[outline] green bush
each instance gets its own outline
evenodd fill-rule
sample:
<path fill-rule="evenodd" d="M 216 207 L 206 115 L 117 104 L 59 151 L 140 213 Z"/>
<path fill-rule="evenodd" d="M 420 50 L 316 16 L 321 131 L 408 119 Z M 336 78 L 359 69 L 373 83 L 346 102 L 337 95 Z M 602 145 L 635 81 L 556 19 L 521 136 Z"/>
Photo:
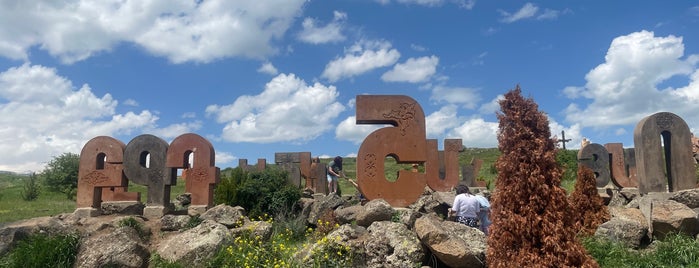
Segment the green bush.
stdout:
<path fill-rule="evenodd" d="M 33 173 L 28 176 L 28 177 L 25 181 L 23 189 L 21 193 L 21 196 L 23 200 L 28 201 L 32 201 L 37 199 L 40 193 L 40 186 L 38 182 L 37 183 L 36 175 Z"/>
<path fill-rule="evenodd" d="M 221 179 L 221 183 L 216 187 L 214 199 L 217 204 L 223 203 L 233 206 L 242 206 L 248 213 L 249 217 L 253 218 L 268 214 L 274 217 L 292 209 L 294 204 L 300 199 L 301 195 L 300 189 L 287 183 L 288 173 L 276 167 L 270 167 L 262 171 L 245 172 L 240 167 L 232 170 L 225 170 L 231 177 L 225 176 Z"/>
<path fill-rule="evenodd" d="M 53 267 L 64 267 L 68 268 L 73 266 L 78 251 L 80 238 L 77 234 L 61 235 L 52 236 L 45 234 L 33 234 L 21 241 L 4 257 L 0 261 L 0 267 L 16 268 Z"/>
<path fill-rule="evenodd" d="M 65 153 L 50 160 L 42 174 L 46 188 L 50 191 L 64 193 L 69 199 L 74 200 L 77 192 L 77 187 L 79 164 L 79 155 L 72 153 Z"/>

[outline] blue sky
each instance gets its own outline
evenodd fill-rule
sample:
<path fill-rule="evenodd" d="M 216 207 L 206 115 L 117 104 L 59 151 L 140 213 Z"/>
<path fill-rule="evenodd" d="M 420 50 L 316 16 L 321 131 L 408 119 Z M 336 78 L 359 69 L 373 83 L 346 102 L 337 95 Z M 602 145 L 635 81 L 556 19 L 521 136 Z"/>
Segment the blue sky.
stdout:
<path fill-rule="evenodd" d="M 554 135 L 565 129 L 570 148 L 578 148 L 583 136 L 595 143 L 623 142 L 626 147 L 633 147 L 633 129 L 640 118 L 665 110 L 683 117 L 694 133 L 699 125 L 699 11 L 696 1 L 542 1 L 538 2 L 457 0 L 341 0 L 319 1 L 292 0 L 190 1 L 151 0 L 97 1 L 22 1 L 0 0 L 0 150 L 0 171 L 40 171 L 48 160 L 65 152 L 78 153 L 87 140 L 99 135 L 109 135 L 128 143 L 133 137 L 148 132 L 169 141 L 183 133 L 194 132 L 209 139 L 217 151 L 217 167 L 235 167 L 240 157 L 254 163 L 259 157 L 273 163 L 275 152 L 311 151 L 314 156 L 354 156 L 365 136 L 379 126 L 356 125 L 354 99 L 357 94 L 400 94 L 414 97 L 425 111 L 428 138 L 442 139 L 461 138 L 466 147 L 497 147 L 497 99 L 519 83 L 525 95 L 532 97 L 549 117 Z"/>

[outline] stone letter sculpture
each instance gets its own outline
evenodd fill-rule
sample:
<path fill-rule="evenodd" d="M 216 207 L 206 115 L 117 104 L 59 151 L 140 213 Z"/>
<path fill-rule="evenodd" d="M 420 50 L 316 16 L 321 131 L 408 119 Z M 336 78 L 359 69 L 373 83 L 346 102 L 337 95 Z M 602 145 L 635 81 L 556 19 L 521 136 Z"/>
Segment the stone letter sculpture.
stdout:
<path fill-rule="evenodd" d="M 385 178 L 384 161 L 387 156 L 393 156 L 398 163 L 424 163 L 427 159 L 427 145 L 425 127 L 425 117 L 421 106 L 413 99 L 407 96 L 397 95 L 357 95 L 356 100 L 356 124 L 390 124 L 394 126 L 376 130 L 367 136 L 359 148 L 357 159 L 357 180 L 362 193 L 370 200 L 382 198 L 394 207 L 405 207 L 417 200 L 422 193 L 426 184 L 426 177 L 423 173 L 400 170 L 397 180 L 392 183 Z"/>
<path fill-rule="evenodd" d="M 103 187 L 113 187 L 121 189 L 124 194 L 120 197 L 127 201 L 137 201 L 140 197 L 139 193 L 129 193 L 125 192 L 128 182 L 122 171 L 122 165 L 124 150 L 125 146 L 123 142 L 107 136 L 99 136 L 92 139 L 85 144 L 81 151 L 79 168 L 77 194 L 77 208 L 88 208 L 99 209 L 102 201 L 102 193 Z M 99 214 L 99 210 L 90 212 L 90 215 Z"/>
<path fill-rule="evenodd" d="M 127 144 L 124 153 L 124 172 L 129 180 L 140 185 L 146 185 L 148 189 L 146 206 L 144 210 L 144 216 L 148 218 L 157 217 L 161 217 L 173 208 L 170 202 L 170 186 L 176 184 L 176 174 L 172 168 L 166 166 L 168 143 L 158 137 L 148 134 L 144 134 L 136 137 Z"/>
<path fill-rule="evenodd" d="M 636 173 L 634 149 L 624 150 L 622 143 L 608 143 L 604 145 L 610 155 L 610 162 L 611 180 L 618 188 L 638 188 L 638 180 Z"/>
<path fill-rule="evenodd" d="M 582 148 L 578 153 L 577 157 L 580 165 L 586 166 L 593 170 L 596 178 L 596 187 L 601 188 L 607 186 L 610 181 L 609 158 L 609 154 L 606 148 L 601 145 L 596 143 L 592 143 Z"/>
<path fill-rule="evenodd" d="M 215 166 L 215 150 L 209 141 L 198 135 L 193 133 L 188 133 L 179 136 L 172 141 L 167 152 L 166 168 L 181 168 L 186 170 L 187 176 L 185 183 L 185 192 L 191 193 L 191 204 L 189 209 L 203 213 L 207 209 L 213 206 L 213 195 L 215 185 L 220 182 L 220 169 Z M 192 166 L 189 166 L 189 160 L 190 154 L 194 154 Z"/>
<path fill-rule="evenodd" d="M 685 121 L 677 115 L 667 112 L 661 112 L 649 116 L 639 121 L 634 130 L 634 138 L 636 158 L 637 175 L 639 180 L 639 193 L 644 194 L 651 192 L 671 192 L 695 188 L 696 182 L 694 164 L 692 160 L 692 153 L 691 134 Z"/>
<path fill-rule="evenodd" d="M 462 149 L 462 139 L 444 139 L 444 152 L 437 152 L 437 139 L 427 139 L 428 152 L 428 159 L 426 164 L 425 171 L 427 178 L 427 183 L 430 188 L 436 191 L 449 191 L 459 183 L 459 170 L 458 157 L 459 153 Z"/>

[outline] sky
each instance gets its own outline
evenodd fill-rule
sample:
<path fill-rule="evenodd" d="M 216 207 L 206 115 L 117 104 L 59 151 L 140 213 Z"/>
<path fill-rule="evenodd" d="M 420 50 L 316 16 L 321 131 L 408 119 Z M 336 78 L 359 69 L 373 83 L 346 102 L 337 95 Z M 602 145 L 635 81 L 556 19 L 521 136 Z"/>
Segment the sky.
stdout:
<path fill-rule="evenodd" d="M 0 0 L 0 170 L 20 172 L 39 171 L 53 158 L 67 152 L 78 153 L 88 140 L 104 134 L 127 143 L 140 134 L 153 134 L 169 142 L 181 134 L 191 132 L 207 138 L 215 147 L 217 167 L 236 167 L 240 158 L 254 164 L 260 157 L 273 164 L 275 152 L 310 151 L 313 156 L 355 156 L 367 134 L 385 125 L 356 125 L 355 97 L 362 94 L 407 95 L 416 100 L 425 112 L 427 138 L 438 139 L 441 149 L 444 138 L 461 138 L 465 147 L 496 148 L 498 100 L 517 85 L 548 115 L 552 134 L 570 138 L 567 148 L 579 148 L 582 138 L 601 144 L 619 142 L 633 148 L 633 129 L 642 118 L 664 110 L 682 117 L 694 133 L 699 127 L 699 1 L 535 1 L 431 0 L 226 0 L 125 0 L 111 1 L 63 0 Z"/>

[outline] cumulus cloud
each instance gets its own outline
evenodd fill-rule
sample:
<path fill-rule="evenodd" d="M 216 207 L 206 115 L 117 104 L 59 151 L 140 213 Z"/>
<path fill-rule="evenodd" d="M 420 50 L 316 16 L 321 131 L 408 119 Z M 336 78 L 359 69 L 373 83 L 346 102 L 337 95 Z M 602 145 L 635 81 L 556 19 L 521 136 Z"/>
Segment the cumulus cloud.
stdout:
<path fill-rule="evenodd" d="M 500 110 L 500 106 L 499 101 L 503 100 L 505 96 L 501 94 L 497 96 L 494 99 L 487 103 L 482 104 L 480 108 L 479 107 L 479 112 L 482 114 L 494 114 L 498 111 Z"/>
<path fill-rule="evenodd" d="M 429 57 L 411 58 L 404 63 L 399 63 L 394 65 L 393 69 L 383 74 L 381 78 L 383 81 L 390 82 L 407 82 L 414 83 L 423 82 L 429 79 L 436 71 L 436 67 L 440 59 L 434 55 Z"/>
<path fill-rule="evenodd" d="M 440 6 L 447 2 L 452 3 L 462 8 L 470 10 L 475 6 L 477 0 L 453 0 L 449 1 L 445 0 L 395 0 L 395 2 L 402 4 L 412 4 L 426 6 L 431 7 Z M 384 5 L 389 4 L 392 0 L 374 0 Z"/>
<path fill-rule="evenodd" d="M 37 47 L 60 59 L 65 63 L 80 61 L 98 53 L 109 51 L 119 44 L 125 42 L 135 44 L 153 54 L 165 57 L 175 63 L 190 62 L 208 62 L 222 58 L 238 56 L 260 58 L 275 53 L 277 49 L 271 45 L 272 41 L 282 37 L 304 5 L 305 0 L 241 1 L 212 0 L 208 1 L 171 1 L 165 0 L 143 1 L 134 0 L 120 1 L 62 1 L 41 0 L 37 1 L 16 1 L 4 4 L 0 11 L 0 56 L 28 61 L 30 47 Z"/>
<path fill-rule="evenodd" d="M 683 39 L 672 35 L 665 37 L 656 37 L 653 32 L 641 31 L 618 37 L 612 41 L 605 57 L 605 62 L 588 72 L 585 78 L 587 82 L 584 87 L 567 87 L 563 93 L 569 97 L 584 97 L 589 103 L 570 104 L 566 109 L 566 121 L 579 124 L 583 127 L 605 128 L 606 127 L 633 126 L 644 117 L 660 111 L 672 112 L 684 118 L 689 125 L 699 125 L 699 86 L 699 70 L 696 65 L 699 56 L 691 55 L 685 58 Z M 659 88 L 663 82 L 675 77 L 686 78 L 689 82 L 685 86 Z"/>
<path fill-rule="evenodd" d="M 392 125 L 377 125 L 373 124 L 369 125 L 365 124 L 356 124 L 356 116 L 350 116 L 341 122 L 337 127 L 335 131 L 335 135 L 338 140 L 341 140 L 353 142 L 355 144 L 361 144 L 368 135 L 374 131 L 383 127 L 390 126 Z"/>
<path fill-rule="evenodd" d="M 321 76 L 327 79 L 332 83 L 343 78 L 351 77 L 365 73 L 374 69 L 392 65 L 399 59 L 400 54 L 389 42 L 383 41 L 370 41 L 362 40 L 347 49 L 344 56 L 335 59 L 327 64 Z"/>
<path fill-rule="evenodd" d="M 468 109 L 474 109 L 481 100 L 480 96 L 475 89 L 464 87 L 450 87 L 438 85 L 432 89 L 432 94 L 430 99 L 434 101 L 460 105 Z"/>
<path fill-rule="evenodd" d="M 114 113 L 118 103 L 109 93 L 101 97 L 94 95 L 89 85 L 85 84 L 78 88 L 69 80 L 57 74 L 55 69 L 37 65 L 24 64 L 18 67 L 14 67 L 0 73 L 0 146 L 3 153 L 0 157 L 0 169 L 19 172 L 29 171 L 40 171 L 51 158 L 66 152 L 79 153 L 84 143 L 95 136 L 104 135 L 112 136 L 146 130 L 160 131 L 156 124 L 158 117 L 145 109 L 139 113 L 129 112 L 122 114 Z M 198 126 L 194 125 L 170 126 L 163 128 L 162 132 L 190 131 Z"/>
<path fill-rule="evenodd" d="M 467 120 L 459 126 L 451 130 L 448 135 L 450 137 L 461 138 L 464 146 L 468 147 L 483 148 L 494 148 L 498 146 L 497 136 L 498 124 L 497 122 L 488 122 L 481 118 L 475 117 Z"/>
<path fill-rule="evenodd" d="M 273 75 L 277 75 L 278 74 L 278 70 L 276 69 L 272 63 L 268 62 L 264 62 L 257 70 L 257 72 Z"/>
<path fill-rule="evenodd" d="M 224 152 L 216 151 L 215 156 L 215 158 L 217 165 L 220 164 L 230 163 L 239 158 L 228 152 Z"/>
<path fill-rule="evenodd" d="M 346 108 L 336 101 L 339 94 L 335 86 L 325 86 L 319 83 L 309 85 L 304 81 L 293 74 L 280 74 L 267 83 L 263 91 L 256 96 L 245 95 L 238 97 L 232 104 L 220 106 L 216 105 L 211 105 L 206 108 L 207 115 L 215 117 L 217 122 L 226 124 L 221 135 L 224 141 L 239 142 L 268 143 L 286 141 L 301 142 L 313 139 L 332 128 L 332 121 Z"/>
<path fill-rule="evenodd" d="M 441 109 L 430 114 L 425 117 L 425 124 L 427 137 L 441 137 L 448 130 L 456 127 L 461 123 L 458 121 L 457 110 L 458 106 L 454 105 L 448 105 L 441 108 Z"/>
<path fill-rule="evenodd" d="M 302 24 L 303 30 L 298 34 L 298 39 L 304 42 L 312 44 L 322 44 L 342 41 L 346 38 L 342 33 L 342 28 L 347 18 L 347 14 L 339 11 L 334 11 L 334 17 L 331 22 L 324 26 L 317 26 L 317 20 L 312 18 L 305 18 Z"/>

